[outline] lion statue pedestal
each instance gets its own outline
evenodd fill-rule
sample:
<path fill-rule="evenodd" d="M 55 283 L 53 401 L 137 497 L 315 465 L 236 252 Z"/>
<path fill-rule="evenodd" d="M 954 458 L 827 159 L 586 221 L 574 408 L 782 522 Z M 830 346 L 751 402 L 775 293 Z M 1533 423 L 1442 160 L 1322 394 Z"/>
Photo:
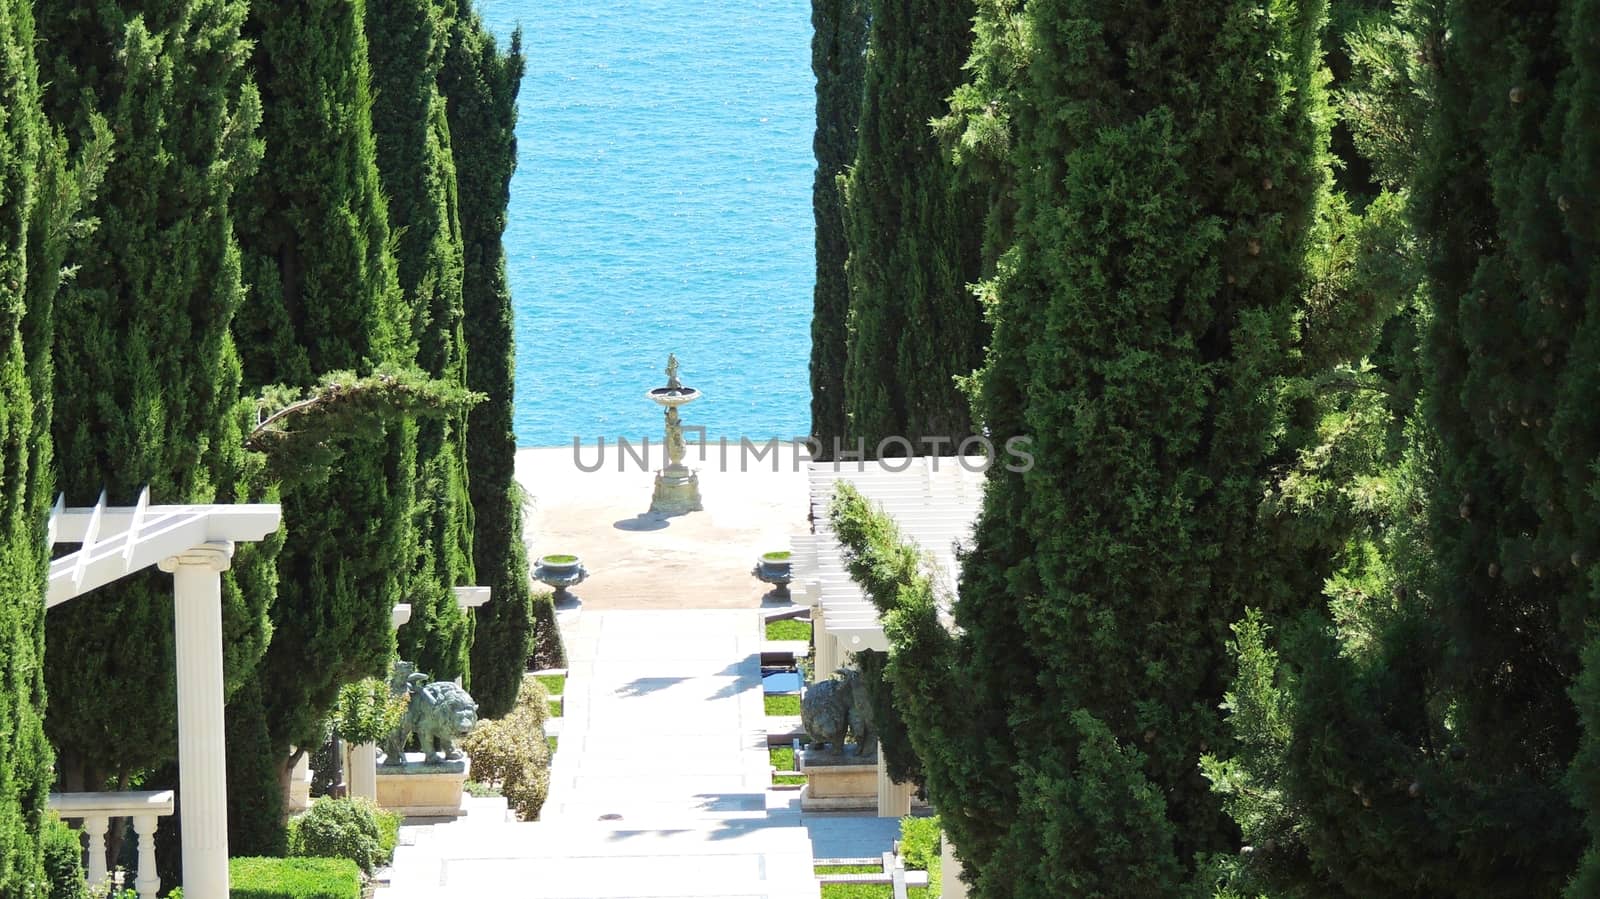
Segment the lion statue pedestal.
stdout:
<path fill-rule="evenodd" d="M 454 818 L 463 815 L 462 800 L 465 785 L 470 773 L 470 760 L 466 758 L 430 764 L 424 762 L 422 753 L 413 752 L 405 755 L 406 763 L 397 766 L 384 765 L 379 767 L 377 775 L 377 804 L 381 807 L 401 814 L 408 818 Z"/>
<path fill-rule="evenodd" d="M 831 752 L 807 749 L 797 754 L 799 770 L 808 780 L 799 793 L 802 812 L 851 811 L 877 810 L 878 801 L 878 779 L 875 759 L 861 759 L 852 754 L 842 756 Z"/>
<path fill-rule="evenodd" d="M 407 706 L 399 727 L 383 744 L 383 756 L 377 772 L 377 805 L 410 818 L 455 818 L 463 814 L 462 803 L 463 790 L 470 773 L 470 761 L 454 742 L 471 731 L 477 721 L 477 705 L 461 686 L 451 681 L 429 682 L 427 675 L 416 672 L 413 663 L 397 662 L 389 684 L 395 695 L 408 695 Z M 405 752 L 405 747 L 414 736 L 422 752 Z"/>
<path fill-rule="evenodd" d="M 876 810 L 878 805 L 877 741 L 865 686 L 859 671 L 841 667 L 835 677 L 811 685 L 802 697 L 802 725 L 812 742 L 812 747 L 797 754 L 800 772 L 808 779 L 799 796 L 802 812 Z"/>

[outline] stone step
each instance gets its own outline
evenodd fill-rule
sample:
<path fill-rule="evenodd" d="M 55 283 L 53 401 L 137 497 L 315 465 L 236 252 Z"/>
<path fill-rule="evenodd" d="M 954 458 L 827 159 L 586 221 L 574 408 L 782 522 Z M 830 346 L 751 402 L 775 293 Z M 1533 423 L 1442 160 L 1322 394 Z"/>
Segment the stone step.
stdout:
<path fill-rule="evenodd" d="M 397 852 L 390 879 L 395 886 L 378 891 L 382 899 L 447 899 L 487 896 L 539 899 L 607 899 L 611 897 L 761 897 L 765 899 L 816 899 L 810 839 L 803 827 L 778 825 L 763 819 L 726 818 L 650 829 L 624 822 L 583 824 L 538 822 L 470 831 L 437 826 Z"/>

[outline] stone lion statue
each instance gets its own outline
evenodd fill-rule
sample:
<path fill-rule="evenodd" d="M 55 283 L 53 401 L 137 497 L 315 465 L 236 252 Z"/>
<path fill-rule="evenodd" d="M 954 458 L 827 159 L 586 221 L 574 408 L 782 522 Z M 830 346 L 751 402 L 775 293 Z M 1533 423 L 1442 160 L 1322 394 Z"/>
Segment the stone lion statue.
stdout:
<path fill-rule="evenodd" d="M 835 754 L 843 754 L 847 736 L 852 736 L 860 758 L 876 756 L 877 743 L 865 681 L 857 669 L 839 668 L 836 677 L 814 684 L 805 691 L 801 705 L 802 726 L 813 742 L 830 744 Z"/>
<path fill-rule="evenodd" d="M 429 682 L 426 674 L 416 673 L 414 663 L 397 661 L 389 686 L 398 694 L 405 691 L 410 696 L 400 725 L 384 743 L 385 766 L 394 767 L 405 764 L 404 748 L 414 733 L 424 754 L 423 764 L 436 764 L 448 760 L 459 760 L 464 756 L 455 741 L 469 733 L 477 722 L 477 704 L 461 686 L 451 681 Z"/>

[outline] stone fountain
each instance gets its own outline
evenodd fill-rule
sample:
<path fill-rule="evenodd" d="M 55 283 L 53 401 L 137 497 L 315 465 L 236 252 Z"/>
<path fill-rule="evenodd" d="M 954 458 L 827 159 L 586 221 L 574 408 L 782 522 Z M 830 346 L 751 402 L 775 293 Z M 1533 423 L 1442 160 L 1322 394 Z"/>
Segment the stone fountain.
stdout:
<path fill-rule="evenodd" d="M 685 447 L 678 407 L 699 398 L 701 393 L 696 389 L 682 385 L 678 378 L 678 363 L 674 355 L 670 354 L 666 370 L 668 381 L 666 386 L 652 389 L 647 394 L 648 398 L 665 408 L 665 445 L 668 463 L 657 473 L 650 511 L 654 513 L 679 514 L 702 510 L 697 474 L 682 463 Z"/>

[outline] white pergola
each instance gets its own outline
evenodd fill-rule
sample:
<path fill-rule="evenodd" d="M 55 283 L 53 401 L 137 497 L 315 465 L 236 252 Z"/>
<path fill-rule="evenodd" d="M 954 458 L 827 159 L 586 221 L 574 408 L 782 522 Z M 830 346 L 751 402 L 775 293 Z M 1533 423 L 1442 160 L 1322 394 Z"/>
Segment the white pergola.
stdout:
<path fill-rule="evenodd" d="M 841 548 L 827 515 L 837 482 L 846 481 L 895 520 L 904 538 L 915 543 L 932 558 L 932 574 L 950 596 L 959 573 L 955 546 L 968 541 L 982 501 L 985 459 L 975 457 L 923 457 L 872 462 L 811 462 L 808 473 L 814 532 L 792 538 L 797 598 L 814 608 L 817 676 L 824 677 L 853 651 L 889 649 L 876 608 L 845 570 Z"/>
<path fill-rule="evenodd" d="M 837 484 L 845 480 L 896 521 L 903 538 L 914 543 L 928 556 L 939 597 L 953 596 L 958 574 L 957 546 L 969 541 L 981 503 L 985 478 L 983 457 L 924 457 L 860 463 L 811 463 L 808 471 L 813 533 L 792 537 L 795 594 L 800 602 L 813 606 L 814 676 L 825 679 L 853 653 L 866 650 L 886 651 L 890 648 L 875 606 L 845 570 L 842 549 L 827 514 Z M 889 776 L 884 756 L 880 751 L 877 766 L 877 810 L 880 817 L 903 817 L 911 812 L 913 788 L 908 784 L 895 783 Z"/>
<path fill-rule="evenodd" d="M 47 609 L 68 602 L 94 589 L 153 565 L 174 576 L 176 680 L 179 738 L 179 763 L 183 774 L 180 792 L 184 893 L 191 899 L 225 899 L 229 893 L 221 603 L 221 573 L 229 567 L 235 543 L 260 541 L 278 529 L 282 512 L 277 504 L 195 505 L 150 505 L 147 487 L 133 507 L 107 507 L 104 492 L 93 508 L 67 508 L 59 498 L 49 521 L 49 543 L 81 544 L 76 551 L 51 561 L 45 600 Z"/>

